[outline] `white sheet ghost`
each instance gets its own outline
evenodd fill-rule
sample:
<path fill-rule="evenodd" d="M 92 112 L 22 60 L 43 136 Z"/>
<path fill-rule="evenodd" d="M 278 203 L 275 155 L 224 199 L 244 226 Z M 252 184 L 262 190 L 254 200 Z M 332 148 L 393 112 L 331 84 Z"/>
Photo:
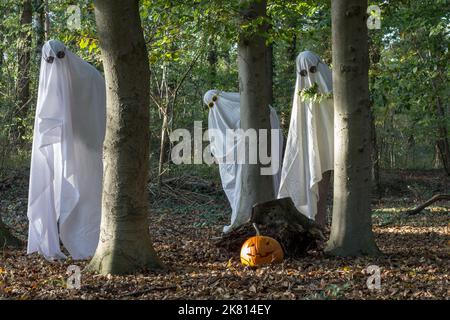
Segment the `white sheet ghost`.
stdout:
<path fill-rule="evenodd" d="M 228 130 L 232 131 L 240 128 L 240 93 L 225 92 L 217 90 L 209 90 L 204 96 L 204 103 L 210 107 L 208 119 L 208 129 L 211 152 L 219 164 L 219 170 L 223 188 L 229 201 L 232 210 L 231 221 L 230 225 L 224 226 L 223 232 L 227 233 L 245 223 L 249 220 L 252 208 L 252 204 L 246 205 L 241 205 L 241 174 L 242 164 L 237 154 L 238 150 L 239 138 L 230 143 L 230 139 L 226 139 Z M 275 196 L 278 189 L 281 170 L 281 155 L 283 143 L 283 139 L 281 131 L 273 131 L 278 139 L 277 144 L 272 140 L 271 148 L 272 168 Z M 279 120 L 274 109 L 270 106 L 270 118 L 272 129 L 279 129 Z"/>
<path fill-rule="evenodd" d="M 32 150 L 28 206 L 29 231 L 27 253 L 37 252 L 49 259 L 65 258 L 60 247 L 60 240 L 74 259 L 84 259 L 93 255 L 98 243 L 101 212 L 101 199 L 103 170 L 102 165 L 102 149 L 105 131 L 106 112 L 105 83 L 101 74 L 92 66 L 71 52 L 60 41 L 50 40 L 43 45 L 39 82 L 39 87 Z"/>
<path fill-rule="evenodd" d="M 291 197 L 297 209 L 307 217 L 314 219 L 317 213 L 318 189 L 318 182 L 322 180 L 322 173 L 333 169 L 334 159 L 334 131 L 333 120 L 334 116 L 333 103 L 331 98 L 315 101 L 308 100 L 302 101 L 300 94 L 301 90 L 311 87 L 315 82 L 318 86 L 318 91 L 323 94 L 332 92 L 332 74 L 328 66 L 314 53 L 310 51 L 304 51 L 299 54 L 296 60 L 297 74 L 290 124 L 282 170 L 280 187 L 277 198 Z"/>

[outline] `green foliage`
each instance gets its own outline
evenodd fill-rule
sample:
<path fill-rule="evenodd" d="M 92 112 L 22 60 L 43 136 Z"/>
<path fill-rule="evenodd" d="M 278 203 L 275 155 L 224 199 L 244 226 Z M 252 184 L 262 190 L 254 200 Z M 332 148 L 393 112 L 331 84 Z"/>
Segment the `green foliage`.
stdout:
<path fill-rule="evenodd" d="M 300 51 L 309 50 L 316 52 L 326 64 L 331 65 L 331 10 L 329 1 L 268 0 L 268 19 L 244 20 L 240 16 L 245 3 L 241 1 L 203 0 L 140 0 L 140 11 L 151 71 L 151 138 L 152 162 L 157 163 L 163 115 L 170 112 L 169 131 L 180 127 L 192 129 L 194 120 L 202 120 L 206 130 L 208 110 L 201 99 L 207 90 L 214 88 L 226 91 L 238 91 L 237 44 L 239 37 L 248 32 L 255 32 L 264 23 L 270 27 L 262 33 L 273 48 L 274 107 L 278 111 L 284 131 L 288 128 L 296 75 L 295 58 Z M 390 1 L 368 3 L 381 5 L 382 30 L 369 30 L 370 42 L 370 89 L 379 149 L 380 166 L 385 167 L 402 167 L 427 168 L 435 165 L 434 146 L 439 126 L 450 126 L 448 113 L 449 91 L 449 1 L 413 0 Z M 31 26 L 20 27 L 21 1 L 3 0 L 0 4 L 0 139 L 0 166 L 26 162 L 29 156 L 36 101 L 40 60 L 39 36 L 43 31 L 36 12 L 42 8 L 39 0 L 33 0 L 34 21 Z M 101 70 L 102 66 L 92 1 L 48 0 L 50 27 L 49 37 L 63 41 L 68 48 Z M 18 51 L 24 31 L 32 33 L 31 86 L 31 106 L 26 114 L 19 115 L 16 94 Z M 69 30 L 67 22 L 69 16 L 68 5 L 77 4 L 81 11 L 81 29 Z M 303 98 L 318 100 L 325 98 L 312 88 L 302 93 Z M 445 117 L 439 116 L 435 109 L 438 101 L 448 110 Z M 19 138 L 16 133 L 19 127 L 24 130 Z"/>
<path fill-rule="evenodd" d="M 302 101 L 307 101 L 307 100 L 312 102 L 319 103 L 325 100 L 334 98 L 333 97 L 332 92 L 328 93 L 324 93 L 320 92 L 319 88 L 316 82 L 311 87 L 302 89 L 299 93 L 300 97 Z"/>
<path fill-rule="evenodd" d="M 450 20 L 449 1 L 386 1 L 382 7 L 382 31 L 370 30 L 371 42 L 371 56 L 379 57 L 379 61 L 373 61 L 370 72 L 370 82 L 378 140 L 384 147 L 381 151 L 381 164 L 386 167 L 399 167 L 426 168 L 434 165 L 434 144 L 438 137 L 438 125 L 450 127 L 450 117 L 448 113 L 449 97 L 449 73 L 448 62 L 450 57 L 449 46 L 450 29 L 448 28 Z M 436 112 L 436 103 L 441 103 L 448 111 L 444 118 Z"/>

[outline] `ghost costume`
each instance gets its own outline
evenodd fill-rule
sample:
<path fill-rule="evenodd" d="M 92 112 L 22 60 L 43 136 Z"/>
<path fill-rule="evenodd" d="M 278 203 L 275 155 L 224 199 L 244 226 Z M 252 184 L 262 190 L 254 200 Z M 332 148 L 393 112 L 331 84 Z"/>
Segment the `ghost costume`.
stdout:
<path fill-rule="evenodd" d="M 38 252 L 48 259 L 66 258 L 60 247 L 60 240 L 73 259 L 84 259 L 93 255 L 98 243 L 101 210 L 102 174 L 102 149 L 105 131 L 105 83 L 101 74 L 92 66 L 71 52 L 60 41 L 50 40 L 44 44 L 42 50 L 37 107 L 36 111 L 33 140 L 27 216 L 29 220 L 28 253 Z"/>
<path fill-rule="evenodd" d="M 334 157 L 333 101 L 330 97 L 317 102 L 309 100 L 302 101 L 300 93 L 303 89 L 311 87 L 315 82 L 318 86 L 318 91 L 323 94 L 332 92 L 332 76 L 331 71 L 314 52 L 306 51 L 299 54 L 296 60 L 297 74 L 290 124 L 282 170 L 280 187 L 277 198 L 291 197 L 297 209 L 308 218 L 315 219 L 317 211 L 318 191 L 318 184 L 322 179 L 322 173 L 333 169 Z"/>
<path fill-rule="evenodd" d="M 242 205 L 241 200 L 242 161 L 240 161 L 238 154 L 238 146 L 242 141 L 239 136 L 235 139 L 226 139 L 227 135 L 227 131 L 233 131 L 240 128 L 240 94 L 215 90 L 210 90 L 204 96 L 204 103 L 210 107 L 208 118 L 208 131 L 210 143 L 210 150 L 219 165 L 219 170 L 223 188 L 229 201 L 232 211 L 230 225 L 224 226 L 223 232 L 227 233 L 245 223 L 249 220 L 251 213 L 252 205 Z M 271 160 L 270 169 L 273 177 L 274 193 L 276 196 L 279 185 L 281 169 L 281 156 L 283 141 L 282 135 L 280 130 L 273 130 L 271 137 Z M 279 120 L 274 109 L 270 106 L 270 120 L 272 129 L 279 129 Z"/>

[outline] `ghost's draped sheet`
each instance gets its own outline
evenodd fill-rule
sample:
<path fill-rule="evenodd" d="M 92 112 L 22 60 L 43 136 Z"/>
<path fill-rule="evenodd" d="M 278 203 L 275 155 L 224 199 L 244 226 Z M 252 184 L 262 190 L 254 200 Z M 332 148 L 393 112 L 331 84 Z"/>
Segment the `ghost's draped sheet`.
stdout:
<path fill-rule="evenodd" d="M 102 174 L 102 149 L 105 131 L 105 83 L 101 74 L 92 66 L 71 52 L 60 41 L 50 40 L 43 45 L 33 140 L 28 205 L 29 232 L 27 253 L 37 252 L 49 259 L 65 258 L 60 247 L 60 240 L 74 259 L 84 259 L 94 254 L 98 241 L 101 210 Z"/>
<path fill-rule="evenodd" d="M 244 205 L 241 201 L 241 195 L 242 165 L 237 154 L 238 150 L 239 138 L 235 140 L 226 139 L 227 133 L 227 129 L 233 131 L 240 128 L 240 93 L 225 92 L 217 90 L 209 90 L 204 96 L 204 103 L 210 107 L 208 119 L 208 129 L 211 152 L 219 164 L 219 170 L 223 188 L 229 201 L 232 210 L 231 223 L 223 228 L 223 232 L 227 233 L 245 223 L 249 220 L 251 214 L 252 204 Z M 276 194 L 278 189 L 281 170 L 281 154 L 283 142 L 282 133 L 278 130 L 274 130 L 272 138 L 277 138 L 277 143 L 273 140 L 271 144 L 271 157 L 273 161 L 275 152 L 278 160 L 271 163 L 271 167 L 274 185 L 274 193 Z M 270 120 L 272 129 L 279 129 L 279 120 L 274 109 L 270 106 Z"/>
<path fill-rule="evenodd" d="M 302 101 L 299 94 L 301 90 L 311 87 L 315 82 L 318 86 L 318 91 L 323 94 L 332 92 L 332 80 L 331 71 L 314 52 L 306 51 L 299 54 L 296 60 L 297 74 L 290 124 L 282 170 L 280 186 L 278 198 L 291 197 L 297 209 L 309 218 L 314 219 L 317 212 L 318 190 L 318 183 L 322 178 L 322 173 L 333 169 L 334 155 L 333 101 L 329 98 L 313 102 L 309 100 Z"/>

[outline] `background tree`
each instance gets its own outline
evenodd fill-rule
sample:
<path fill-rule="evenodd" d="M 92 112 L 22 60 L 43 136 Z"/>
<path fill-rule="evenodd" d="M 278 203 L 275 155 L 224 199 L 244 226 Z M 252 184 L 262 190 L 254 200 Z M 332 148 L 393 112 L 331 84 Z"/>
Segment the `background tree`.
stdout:
<path fill-rule="evenodd" d="M 103 187 L 101 233 L 98 247 L 89 267 L 103 274 L 111 273 L 116 274 L 131 273 L 144 268 L 155 269 L 163 268 L 152 246 L 147 218 L 148 212 L 148 196 L 146 190 L 148 175 L 149 145 L 149 83 L 150 79 L 147 54 L 140 23 L 138 0 L 130 1 L 95 0 L 95 14 L 100 41 L 105 72 L 107 95 L 107 128 L 104 146 L 104 182 Z"/>
<path fill-rule="evenodd" d="M 30 77 L 31 61 L 32 39 L 31 27 L 32 19 L 32 5 L 31 0 L 22 0 L 22 8 L 20 24 L 21 30 L 19 38 L 18 51 L 18 76 L 16 88 L 17 92 L 17 106 L 18 108 L 16 114 L 19 118 L 25 120 L 29 110 L 31 101 L 30 90 Z M 20 124 L 17 128 L 18 129 L 17 138 L 20 139 L 24 133 L 24 125 Z"/>
<path fill-rule="evenodd" d="M 335 156 L 333 213 L 330 239 L 327 244 L 326 251 L 332 255 L 352 256 L 374 254 L 379 252 L 374 240 L 372 229 L 370 203 L 371 171 L 371 134 L 369 129 L 371 121 L 368 86 L 368 48 L 366 18 L 367 0 L 356 0 L 342 1 L 332 0 L 333 87 L 335 114 Z"/>
<path fill-rule="evenodd" d="M 370 30 L 371 48 L 377 48 L 378 54 L 371 50 L 371 56 L 379 56 L 370 66 L 370 85 L 378 149 L 374 155 L 382 173 L 384 169 L 421 169 L 444 168 L 445 140 L 449 140 L 450 118 L 448 114 L 449 97 L 447 93 L 449 51 L 447 47 L 450 40 L 448 25 L 450 18 L 447 8 L 448 0 L 414 0 L 388 1 L 377 3 L 381 8 L 382 29 Z M 198 55 L 196 62 L 190 70 L 179 88 L 176 99 L 169 93 L 169 119 L 166 134 L 177 127 L 192 128 L 193 119 L 206 121 L 208 112 L 201 99 L 204 92 L 213 86 L 226 91 L 238 91 L 237 40 L 240 14 L 238 1 L 232 2 L 195 0 L 191 1 L 141 0 L 139 9 L 152 72 L 151 93 L 162 107 L 150 109 L 153 121 L 151 127 L 152 159 L 159 159 L 162 128 L 166 106 L 159 101 L 159 91 L 163 72 L 172 92 Z M 267 40 L 273 47 L 274 68 L 273 73 L 273 104 L 279 115 L 283 130 L 287 134 L 295 79 L 295 58 L 299 51 L 311 50 L 320 55 L 326 63 L 331 63 L 331 21 L 329 1 L 301 1 L 267 0 L 267 11 L 272 21 Z M 0 50 L 2 59 L 0 85 L 0 167 L 7 168 L 23 167 L 28 162 L 33 120 L 32 109 L 26 118 L 18 115 L 17 95 L 19 48 L 22 31 L 21 20 L 23 1 L 3 0 L 0 4 Z M 30 109 L 35 106 L 40 50 L 46 25 L 52 25 L 46 32 L 48 38 L 59 38 L 74 52 L 98 68 L 102 70 L 92 2 L 82 1 L 76 3 L 81 9 L 81 29 L 69 30 L 67 7 L 75 3 L 70 0 L 32 0 L 35 19 L 30 30 L 33 34 L 30 71 Z M 169 176 L 179 169 L 165 160 L 162 176 Z M 18 125 L 23 127 L 22 143 L 18 146 L 16 136 Z M 208 51 L 216 53 L 217 62 L 208 59 Z M 152 166 L 151 174 L 157 174 L 159 168 Z M 171 143 L 167 143 L 165 151 L 170 154 Z M 214 73 L 209 62 L 214 62 Z M 196 166 L 201 172 L 204 167 Z M 212 42 L 215 50 L 210 50 Z"/>
<path fill-rule="evenodd" d="M 446 172 L 447 147 L 450 136 L 449 130 L 450 124 L 449 108 L 450 96 L 448 92 L 450 51 L 448 45 L 450 38 L 450 31 L 447 26 L 450 20 L 450 12 L 444 8 L 449 5 L 446 0 L 432 1 L 423 0 L 417 1 L 406 0 L 402 1 L 387 1 L 380 4 L 382 11 L 382 29 L 370 31 L 372 43 L 371 57 L 377 57 L 372 63 L 370 71 L 371 82 L 370 87 L 372 93 L 377 140 L 379 144 L 378 157 L 381 170 L 401 168 L 418 169 L 443 168 Z"/>
<path fill-rule="evenodd" d="M 34 10 L 35 14 L 34 21 L 35 25 L 36 43 L 36 52 L 38 57 L 40 58 L 40 52 L 44 42 L 48 40 L 49 24 L 49 19 L 47 9 L 48 11 L 48 5 L 47 1 L 41 0 L 33 0 Z M 38 63 L 39 65 L 39 60 Z"/>

